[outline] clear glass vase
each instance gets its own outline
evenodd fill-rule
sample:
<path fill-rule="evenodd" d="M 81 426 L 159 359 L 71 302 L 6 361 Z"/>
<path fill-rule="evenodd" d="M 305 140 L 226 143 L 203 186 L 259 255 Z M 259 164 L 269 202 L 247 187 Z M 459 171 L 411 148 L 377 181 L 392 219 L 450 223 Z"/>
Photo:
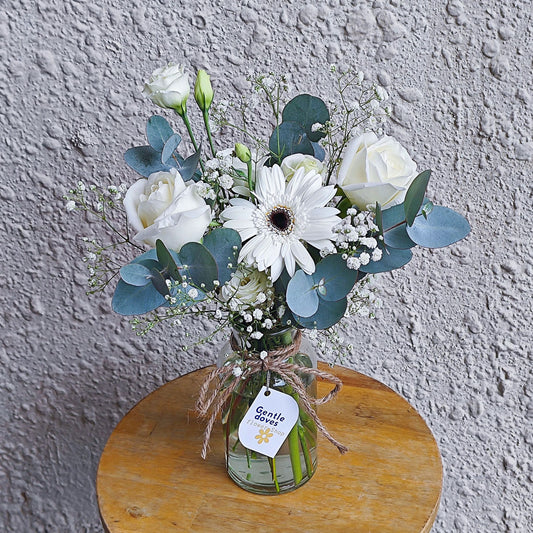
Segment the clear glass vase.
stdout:
<path fill-rule="evenodd" d="M 267 381 L 267 371 L 260 371 L 245 379 L 239 378 L 241 382 L 228 400 L 222 412 L 223 433 L 225 441 L 226 463 L 228 474 L 240 487 L 251 492 L 261 494 L 280 494 L 296 489 L 308 481 L 316 471 L 317 463 L 317 429 L 313 420 L 304 409 L 299 400 L 299 395 L 277 373 L 269 373 L 269 387 L 292 396 L 298 402 L 299 414 L 297 421 L 274 458 L 270 458 L 258 452 L 247 449 L 239 442 L 238 431 L 239 425 L 251 404 Z M 238 332 L 233 331 L 233 340 L 223 346 L 218 362 L 219 366 L 233 358 L 241 358 L 245 350 L 248 357 L 259 357 L 262 351 L 269 351 L 293 345 L 297 330 L 293 327 L 281 331 L 265 334 L 261 340 L 248 341 L 247 347 Z M 309 341 L 303 338 L 298 353 L 287 357 L 282 356 L 282 360 L 304 367 L 316 368 L 317 360 L 316 355 Z M 314 376 L 300 372 L 299 376 L 306 387 L 306 391 L 309 397 L 316 398 L 316 381 Z"/>

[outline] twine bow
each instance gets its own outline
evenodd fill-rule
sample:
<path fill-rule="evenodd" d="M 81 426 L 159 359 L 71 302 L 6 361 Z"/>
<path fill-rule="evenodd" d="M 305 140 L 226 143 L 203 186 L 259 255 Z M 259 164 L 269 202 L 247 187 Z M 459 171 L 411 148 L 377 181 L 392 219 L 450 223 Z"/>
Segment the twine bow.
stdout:
<path fill-rule="evenodd" d="M 299 395 L 299 400 L 305 411 L 314 421 L 318 430 L 343 454 L 349 449 L 334 439 L 321 422 L 313 406 L 325 403 L 333 399 L 342 388 L 342 382 L 338 377 L 318 369 L 301 366 L 283 361 L 288 357 L 299 352 L 301 340 L 301 333 L 298 329 L 293 344 L 269 352 L 265 358 L 244 356 L 245 364 L 243 370 L 237 362 L 227 364 L 211 371 L 208 375 L 200 390 L 196 406 L 197 415 L 206 418 L 211 410 L 204 434 L 204 438 L 201 455 L 204 460 L 206 457 L 211 433 L 217 418 L 224 405 L 242 381 L 254 374 L 263 371 L 269 371 L 278 374 Z M 334 388 L 327 394 L 321 398 L 316 399 L 309 397 L 304 384 L 298 373 L 316 376 L 330 383 L 334 384 Z M 230 380 L 238 367 L 242 372 L 240 379 L 236 378 Z M 213 381 L 220 383 L 209 396 L 209 390 Z M 238 349 L 233 339 L 232 340 L 232 348 Z"/>

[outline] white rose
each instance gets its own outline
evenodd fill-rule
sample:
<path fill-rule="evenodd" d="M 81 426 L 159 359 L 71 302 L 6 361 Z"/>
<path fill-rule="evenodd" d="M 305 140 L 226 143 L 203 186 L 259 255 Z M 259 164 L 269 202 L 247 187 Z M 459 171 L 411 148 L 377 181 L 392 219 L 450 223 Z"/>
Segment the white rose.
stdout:
<path fill-rule="evenodd" d="M 143 94 L 151 98 L 154 103 L 160 107 L 174 109 L 179 112 L 184 111 L 186 103 L 190 93 L 190 87 L 188 79 L 188 73 L 185 73 L 183 66 L 170 63 L 168 66 L 160 68 L 154 71 L 149 81 L 145 83 Z"/>
<path fill-rule="evenodd" d="M 223 286 L 221 292 L 221 299 L 226 302 L 230 300 L 241 306 L 251 306 L 259 300 L 259 295 L 267 293 L 268 287 L 268 279 L 266 273 L 252 268 L 243 267 L 233 273 L 230 281 Z"/>
<path fill-rule="evenodd" d="M 210 208 L 198 194 L 196 190 L 196 184 L 191 181 L 186 185 L 176 169 L 172 169 L 168 172 L 155 172 L 147 178 L 140 179 L 129 188 L 124 199 L 124 204 L 128 220 L 132 227 L 138 232 L 133 239 L 137 242 L 154 247 L 157 239 L 161 239 L 168 248 L 178 252 L 186 242 L 200 242 L 212 218 Z"/>
<path fill-rule="evenodd" d="M 373 132 L 367 132 L 351 141 L 346 149 L 338 174 L 338 184 L 351 202 L 361 210 L 366 210 L 368 206 L 379 202 L 382 207 L 389 207 L 400 204 L 404 201 L 407 190 L 416 176 L 416 164 L 411 158 L 405 148 L 395 139 L 389 136 L 383 136 L 380 140 Z"/>
<path fill-rule="evenodd" d="M 310 155 L 297 153 L 285 157 L 281 163 L 281 170 L 286 178 L 287 182 L 291 180 L 297 170 L 303 168 L 306 174 L 312 170 L 322 175 L 325 170 L 324 164 L 314 157 Z"/>

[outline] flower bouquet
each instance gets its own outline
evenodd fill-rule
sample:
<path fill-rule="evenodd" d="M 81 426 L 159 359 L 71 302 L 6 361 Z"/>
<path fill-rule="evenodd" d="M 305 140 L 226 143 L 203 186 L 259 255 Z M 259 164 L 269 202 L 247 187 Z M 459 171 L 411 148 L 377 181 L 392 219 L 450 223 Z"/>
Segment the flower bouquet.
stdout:
<path fill-rule="evenodd" d="M 181 151 L 181 136 L 163 116 L 152 116 L 146 125 L 147 145 L 129 148 L 124 161 L 142 177 L 131 185 L 100 186 L 80 184 L 68 194 L 67 210 L 87 210 L 106 224 L 115 240 L 108 244 L 87 238 L 90 292 L 102 291 L 112 280 L 117 280 L 112 302 L 114 312 L 132 316 L 133 329 L 142 334 L 163 322 L 178 322 L 186 315 L 212 318 L 216 332 L 227 329 L 231 340 L 223 347 L 220 360 L 199 391 L 198 412 L 207 419 L 202 457 L 207 453 L 210 434 L 217 417 L 222 416 L 228 474 L 243 488 L 260 494 L 279 493 L 294 489 L 309 480 L 317 466 L 317 430 L 343 453 L 347 449 L 326 431 L 317 414 L 316 405 L 332 399 L 343 384 L 336 377 L 318 369 L 312 346 L 302 333 L 341 352 L 349 347 L 343 346 L 335 325 L 346 316 L 366 312 L 375 299 L 371 275 L 403 267 L 412 257 L 412 247 L 445 247 L 465 237 L 470 229 L 466 219 L 451 209 L 435 205 L 425 196 L 431 171 L 420 172 L 404 147 L 392 137 L 381 134 L 380 126 L 388 115 L 386 90 L 365 81 L 362 73 L 332 71 L 338 99 L 329 106 L 318 97 L 302 93 L 288 100 L 288 79 L 272 75 L 251 77 L 252 97 L 213 104 L 214 93 L 207 72 L 199 70 L 193 93 L 202 119 L 203 140 L 191 124 L 187 107 L 190 90 L 188 76 L 180 66 L 170 65 L 155 71 L 143 91 L 157 106 L 174 111 L 186 130 L 192 153 Z M 263 136 L 253 130 L 265 128 L 265 121 L 253 125 L 259 96 L 272 113 L 271 132 Z M 230 131 L 239 133 L 238 143 L 221 149 L 212 134 L 216 127 L 224 140 Z M 332 382 L 333 388 L 325 398 L 316 399 L 316 377 Z M 119 227 L 117 221 L 125 212 L 127 223 Z"/>

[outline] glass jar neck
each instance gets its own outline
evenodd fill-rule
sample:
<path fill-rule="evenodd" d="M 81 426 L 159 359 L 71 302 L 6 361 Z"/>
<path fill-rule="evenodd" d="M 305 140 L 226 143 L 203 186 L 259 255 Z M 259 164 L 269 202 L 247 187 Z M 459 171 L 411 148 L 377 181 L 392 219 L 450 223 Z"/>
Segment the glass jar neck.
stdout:
<path fill-rule="evenodd" d="M 293 345 L 298 329 L 293 327 L 288 327 L 284 329 L 271 332 L 263 332 L 261 339 L 253 339 L 248 336 L 243 334 L 235 329 L 232 330 L 232 340 L 240 349 L 255 353 L 259 353 L 263 351 L 269 351 L 286 346 Z"/>

